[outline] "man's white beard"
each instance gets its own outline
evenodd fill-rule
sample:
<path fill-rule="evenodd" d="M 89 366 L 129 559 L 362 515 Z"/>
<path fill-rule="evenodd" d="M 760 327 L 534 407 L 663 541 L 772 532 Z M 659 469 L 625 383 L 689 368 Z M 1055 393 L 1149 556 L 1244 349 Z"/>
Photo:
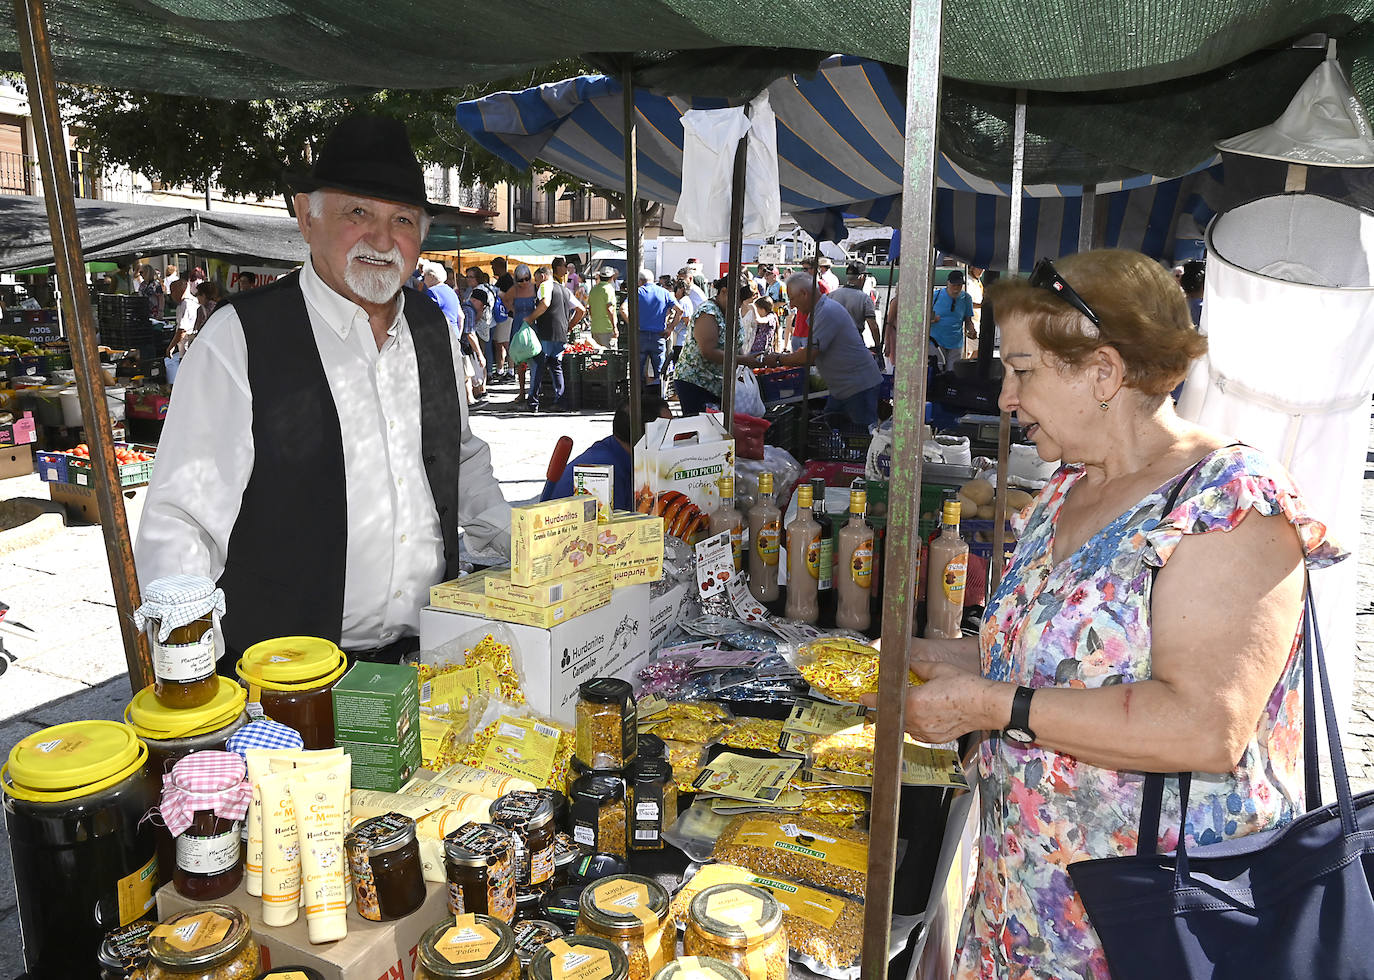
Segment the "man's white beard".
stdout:
<path fill-rule="evenodd" d="M 397 246 L 386 253 L 379 253 L 360 241 L 349 251 L 343 277 L 346 285 L 361 299 L 371 304 L 384 304 L 394 299 L 404 283 L 405 274 L 402 267 L 403 257 Z M 389 261 L 391 265 L 372 267 L 353 261 L 358 258 L 366 258 Z"/>

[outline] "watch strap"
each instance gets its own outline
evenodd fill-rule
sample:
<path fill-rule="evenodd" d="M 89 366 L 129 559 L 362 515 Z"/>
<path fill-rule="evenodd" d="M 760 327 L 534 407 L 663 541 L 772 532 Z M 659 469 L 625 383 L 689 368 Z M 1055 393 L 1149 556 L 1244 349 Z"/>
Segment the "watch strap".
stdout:
<path fill-rule="evenodd" d="M 1026 686 L 1018 686 L 1014 694 L 1010 717 L 1006 730 L 1013 730 L 1024 736 L 1029 736 L 1029 740 L 1033 741 L 1035 737 L 1034 733 L 1029 724 L 1029 715 L 1034 689 Z"/>

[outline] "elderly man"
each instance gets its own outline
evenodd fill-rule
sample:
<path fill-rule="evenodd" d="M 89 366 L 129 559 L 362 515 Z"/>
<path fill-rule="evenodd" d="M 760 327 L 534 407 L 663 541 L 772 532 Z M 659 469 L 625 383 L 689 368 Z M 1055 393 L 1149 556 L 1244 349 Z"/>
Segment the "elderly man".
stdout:
<path fill-rule="evenodd" d="M 179 573 L 216 579 L 226 595 L 224 667 L 257 640 L 299 634 L 331 639 L 356 658 L 393 661 L 419 645 L 414 634 L 431 585 L 458 574 L 460 527 L 470 549 L 509 553 L 509 510 L 493 476 L 489 448 L 471 434 L 459 380 L 464 372 L 457 338 L 433 300 L 402 285 L 417 259 L 430 219 L 423 175 L 400 121 L 358 114 L 343 120 L 321 149 L 311 173 L 290 177 L 299 227 L 311 254 L 299 272 L 228 300 L 211 317 L 181 368 L 137 540 L 136 557 L 141 582 Z"/>
<path fill-rule="evenodd" d="M 871 351 L 867 349 L 848 312 L 830 296 L 817 294 L 812 274 L 798 271 L 787 278 L 786 287 L 790 306 L 809 317 L 812 338 L 807 347 L 781 354 L 771 353 L 739 359 L 750 366 L 805 366 L 814 359 L 831 393 L 826 409 L 828 413 L 843 415 L 856 424 L 870 428 L 878 422 L 877 405 L 882 376 Z"/>
<path fill-rule="evenodd" d="M 652 365 L 654 382 L 660 383 L 665 361 L 666 339 L 677 318 L 678 310 L 675 297 L 655 281 L 652 271 L 642 267 L 638 273 L 638 288 L 637 293 L 639 341 L 641 362 L 646 378 L 648 366 Z M 628 298 L 622 306 L 622 315 L 628 320 Z"/>

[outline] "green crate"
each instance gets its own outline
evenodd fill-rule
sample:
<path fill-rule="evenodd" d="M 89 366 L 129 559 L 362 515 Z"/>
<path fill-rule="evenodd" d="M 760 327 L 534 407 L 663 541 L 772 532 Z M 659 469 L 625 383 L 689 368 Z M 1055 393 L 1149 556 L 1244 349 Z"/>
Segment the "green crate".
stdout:
<path fill-rule="evenodd" d="M 150 481 L 154 460 L 117 465 L 121 487 L 145 485 Z M 94 486 L 93 468 L 89 459 L 82 457 L 68 455 L 67 482 L 78 486 L 89 487 Z M 117 448 L 127 448 L 151 454 L 155 453 L 155 447 L 136 445 L 127 445 L 116 443 Z"/>

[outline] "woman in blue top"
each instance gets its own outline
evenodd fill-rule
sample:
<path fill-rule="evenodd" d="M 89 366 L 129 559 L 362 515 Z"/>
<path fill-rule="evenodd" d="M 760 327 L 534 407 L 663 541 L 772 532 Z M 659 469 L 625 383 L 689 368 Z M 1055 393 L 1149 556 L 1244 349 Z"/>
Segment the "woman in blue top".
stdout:
<path fill-rule="evenodd" d="M 537 288 L 534 284 L 531 270 L 528 265 L 522 263 L 517 266 L 514 274 L 515 284 L 502 298 L 512 317 L 512 336 L 519 330 L 522 323 L 530 321 L 537 304 Z M 517 366 L 519 392 L 515 403 L 524 403 L 526 399 L 526 384 L 527 364 L 523 362 Z"/>

